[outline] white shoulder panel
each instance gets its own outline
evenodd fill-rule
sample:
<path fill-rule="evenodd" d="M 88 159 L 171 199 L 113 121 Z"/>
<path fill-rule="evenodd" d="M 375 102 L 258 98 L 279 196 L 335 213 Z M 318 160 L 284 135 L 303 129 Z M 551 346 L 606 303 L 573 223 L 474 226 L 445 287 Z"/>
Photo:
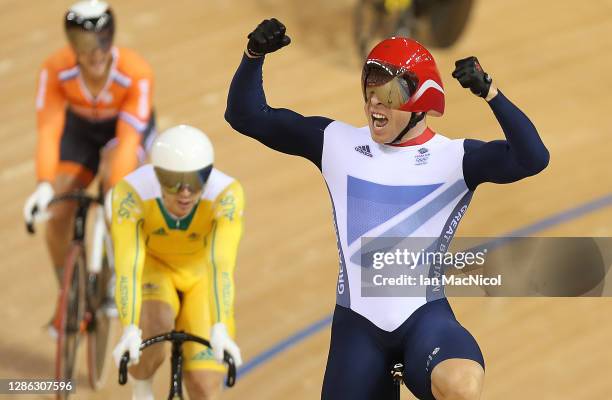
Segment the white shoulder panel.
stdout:
<path fill-rule="evenodd" d="M 152 164 L 147 164 L 140 167 L 125 177 L 125 179 L 136 191 L 143 201 L 161 197 L 161 189 L 153 168 Z"/>
<path fill-rule="evenodd" d="M 227 175 L 215 168 L 213 168 L 207 183 L 205 189 L 202 194 L 201 198 L 207 200 L 214 201 L 220 193 L 228 187 L 235 179 Z"/>

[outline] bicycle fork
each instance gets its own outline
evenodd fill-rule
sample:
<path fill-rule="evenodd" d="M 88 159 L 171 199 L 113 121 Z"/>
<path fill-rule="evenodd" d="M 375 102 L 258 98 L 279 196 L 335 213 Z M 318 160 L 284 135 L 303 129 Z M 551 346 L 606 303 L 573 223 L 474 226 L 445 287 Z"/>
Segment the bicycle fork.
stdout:
<path fill-rule="evenodd" d="M 104 256 L 106 243 L 106 238 L 108 235 L 106 227 L 106 223 L 104 217 L 104 211 L 103 207 L 96 207 L 94 224 L 92 232 L 91 249 L 88 261 L 88 271 L 95 273 L 99 273 L 102 268 L 102 261 Z"/>
<path fill-rule="evenodd" d="M 182 349 L 181 349 L 183 342 L 182 340 L 172 341 L 172 349 L 171 353 L 172 363 L 171 361 L 172 368 L 171 372 L 172 378 L 171 390 L 169 395 L 168 400 L 181 399 L 183 398 L 182 391 L 182 362 L 183 360 Z"/>
<path fill-rule="evenodd" d="M 398 363 L 393 366 L 393 368 L 391 372 L 392 378 L 394 382 L 394 389 L 395 393 L 394 398 L 396 400 L 400 400 L 401 384 L 402 386 L 403 376 L 403 365 L 402 363 Z"/>

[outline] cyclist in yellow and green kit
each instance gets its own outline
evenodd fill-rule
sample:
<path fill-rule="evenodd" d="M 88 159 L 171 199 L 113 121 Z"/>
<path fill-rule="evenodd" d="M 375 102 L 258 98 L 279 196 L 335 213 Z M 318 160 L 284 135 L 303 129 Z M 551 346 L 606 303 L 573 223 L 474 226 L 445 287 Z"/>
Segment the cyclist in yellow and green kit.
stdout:
<path fill-rule="evenodd" d="M 145 350 L 140 358 L 138 348 L 144 338 L 177 329 L 210 339 L 212 351 L 196 343 L 185 343 L 184 348 L 185 383 L 191 399 L 216 398 L 221 391 L 224 367 L 221 363 L 225 350 L 233 357 L 237 365 L 241 364 L 240 350 L 234 341 L 234 272 L 238 247 L 242 232 L 243 192 L 240 183 L 213 167 L 213 148 L 206 134 L 195 128 L 181 124 L 158 135 L 151 149 L 151 164 L 142 166 L 119 182 L 113 189 L 110 209 L 112 237 L 115 255 L 116 281 L 116 301 L 124 333 L 113 353 L 117 363 L 124 352 L 129 351 L 134 387 L 134 399 L 152 399 L 152 376 L 165 358 L 162 345 Z"/>

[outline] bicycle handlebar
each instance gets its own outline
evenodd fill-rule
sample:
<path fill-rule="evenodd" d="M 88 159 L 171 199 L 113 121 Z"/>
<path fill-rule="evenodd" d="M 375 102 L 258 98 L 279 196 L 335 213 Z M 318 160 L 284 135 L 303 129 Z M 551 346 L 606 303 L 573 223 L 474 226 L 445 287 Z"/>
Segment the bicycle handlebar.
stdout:
<path fill-rule="evenodd" d="M 211 348 L 210 342 L 207 340 L 200 337 L 183 332 L 172 331 L 149 338 L 143 341 L 140 347 L 141 351 L 154 344 L 165 341 L 182 344 L 185 342 L 190 341 L 199 343 L 209 348 Z M 235 362 L 231 355 L 226 351 L 224 351 L 224 361 L 228 366 L 228 370 L 226 384 L 229 387 L 233 387 L 236 380 L 236 367 Z M 119 367 L 119 376 L 118 380 L 120 385 L 124 385 L 127 381 L 127 368 L 129 360 L 129 352 L 126 351 L 122 356 Z"/>
<path fill-rule="evenodd" d="M 34 219 L 36 215 L 38 212 L 38 206 L 35 205 L 32 210 L 31 214 L 31 218 L 32 217 L 30 221 L 26 221 L 26 228 L 27 232 L 31 235 L 35 234 L 34 221 Z"/>
<path fill-rule="evenodd" d="M 103 196 L 94 197 L 88 194 L 83 191 L 74 191 L 56 196 L 49 202 L 49 205 L 60 202 L 64 201 L 73 200 L 78 202 L 83 205 L 88 206 L 92 203 L 96 203 L 103 206 Z M 34 206 L 31 213 L 32 220 L 26 223 L 26 229 L 28 233 L 32 235 L 35 234 L 35 218 L 39 211 L 38 206 Z"/>

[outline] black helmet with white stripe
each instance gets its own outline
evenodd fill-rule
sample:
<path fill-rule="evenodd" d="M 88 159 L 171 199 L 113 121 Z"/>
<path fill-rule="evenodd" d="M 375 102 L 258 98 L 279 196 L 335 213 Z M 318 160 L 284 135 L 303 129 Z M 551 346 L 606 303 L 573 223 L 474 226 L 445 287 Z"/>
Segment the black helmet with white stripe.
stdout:
<path fill-rule="evenodd" d="M 81 0 L 70 7 L 65 14 L 64 23 L 66 33 L 71 44 L 77 52 L 85 52 L 93 50 L 97 48 L 107 51 L 111 48 L 113 40 L 115 25 L 114 16 L 110 5 L 104 1 L 94 0 Z"/>

